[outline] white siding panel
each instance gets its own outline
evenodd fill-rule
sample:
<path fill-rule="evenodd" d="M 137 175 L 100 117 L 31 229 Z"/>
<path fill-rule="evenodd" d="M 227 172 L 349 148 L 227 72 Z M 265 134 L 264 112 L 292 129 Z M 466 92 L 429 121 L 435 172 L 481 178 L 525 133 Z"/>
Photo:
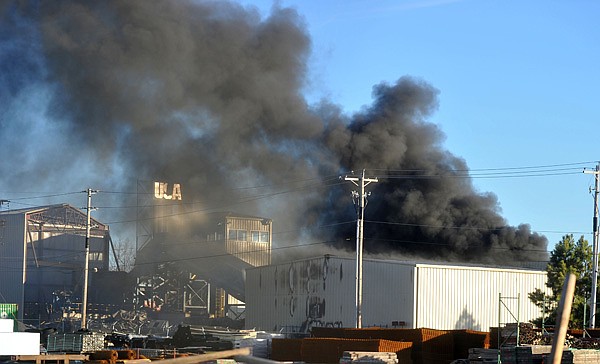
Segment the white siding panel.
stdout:
<path fill-rule="evenodd" d="M 405 322 L 406 327 L 411 327 L 413 323 L 414 291 L 413 266 L 394 262 L 385 262 L 365 261 L 363 272 L 363 302 L 362 311 L 363 315 L 362 319 L 363 327 L 376 326 L 391 327 L 393 321 L 401 321 Z M 354 280 L 355 267 L 353 267 L 352 271 Z"/>
<path fill-rule="evenodd" d="M 542 315 L 540 310 L 530 302 L 527 295 L 537 288 L 545 290 L 546 274 L 540 271 L 534 271 L 447 266 L 428 266 L 418 266 L 418 281 L 417 316 L 416 327 L 423 327 L 441 329 L 469 329 L 487 331 L 493 326 L 497 326 L 501 313 L 501 323 L 517 322 L 512 316 L 518 317 L 521 322 L 527 322 Z M 500 310 L 500 296 L 502 296 L 503 306 Z"/>

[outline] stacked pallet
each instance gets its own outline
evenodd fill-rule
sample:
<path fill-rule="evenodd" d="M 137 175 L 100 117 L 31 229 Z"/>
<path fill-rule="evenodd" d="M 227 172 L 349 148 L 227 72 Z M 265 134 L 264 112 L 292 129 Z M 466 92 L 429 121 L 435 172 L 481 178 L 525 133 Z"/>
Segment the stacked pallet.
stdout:
<path fill-rule="evenodd" d="M 495 349 L 472 348 L 468 350 L 468 362 L 471 364 L 490 364 L 498 362 L 498 351 L 499 350 Z"/>
<path fill-rule="evenodd" d="M 412 342 L 412 359 L 415 364 L 446 364 L 451 362 L 454 358 L 454 342 L 452 334 L 447 331 L 430 329 L 425 328 L 419 329 L 400 329 L 378 328 L 365 328 L 361 329 L 351 328 L 313 328 L 312 333 L 313 337 L 336 337 L 358 339 L 381 339 L 408 342 Z"/>
<path fill-rule="evenodd" d="M 489 331 L 490 335 L 489 348 L 492 349 L 498 349 L 499 330 L 498 327 L 490 327 Z"/>
<path fill-rule="evenodd" d="M 600 363 L 600 351 L 596 350 L 586 349 L 579 350 L 571 350 L 563 352 L 562 361 L 561 359 L 561 364 L 581 364 L 596 363 Z"/>
<path fill-rule="evenodd" d="M 382 352 L 394 352 L 400 364 L 412 364 L 411 353 L 412 343 L 375 339 L 359 339 L 325 338 L 285 339 L 276 339 L 274 338 L 272 342 L 272 352 L 271 359 L 279 361 L 303 361 L 307 363 L 327 363 L 338 364 L 345 351 Z"/>
<path fill-rule="evenodd" d="M 303 339 L 295 339 L 273 338 L 271 344 L 271 359 L 277 361 L 283 361 L 281 362 L 290 361 L 292 362 L 297 361 L 302 361 L 302 343 Z"/>
<path fill-rule="evenodd" d="M 396 353 L 392 352 L 371 352 L 349 351 L 345 351 L 339 361 L 339 364 L 398 364 L 398 359 Z"/>
<path fill-rule="evenodd" d="M 48 352 L 79 353 L 85 353 L 89 352 L 100 351 L 104 349 L 104 333 L 91 333 L 67 333 L 61 334 L 55 333 L 48 336 L 46 348 Z"/>
<path fill-rule="evenodd" d="M 309 363 L 338 363 L 340 358 L 343 356 L 344 351 L 363 351 L 386 352 L 400 352 L 404 350 L 408 350 L 412 347 L 412 343 L 406 343 L 386 340 L 372 339 L 346 339 L 324 338 L 307 338 L 302 340 L 302 361 Z"/>
<path fill-rule="evenodd" d="M 469 355 L 469 349 L 473 348 L 488 349 L 490 346 L 490 336 L 489 332 L 485 332 L 470 330 L 452 330 L 451 333 L 453 337 L 454 347 L 454 358 L 467 358 Z"/>
<path fill-rule="evenodd" d="M 500 349 L 501 357 L 501 362 L 505 364 L 532 364 L 533 360 L 533 356 L 532 351 L 530 346 L 511 346 L 509 347 L 503 347 Z"/>

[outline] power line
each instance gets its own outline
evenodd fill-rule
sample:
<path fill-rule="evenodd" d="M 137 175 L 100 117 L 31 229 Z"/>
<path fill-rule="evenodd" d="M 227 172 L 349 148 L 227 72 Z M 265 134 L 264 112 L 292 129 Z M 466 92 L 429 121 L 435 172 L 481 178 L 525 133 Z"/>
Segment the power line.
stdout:
<path fill-rule="evenodd" d="M 183 258 L 175 258 L 163 259 L 145 262 L 136 263 L 136 266 L 174 262 L 190 261 L 200 259 L 211 259 L 233 255 L 229 253 L 221 253 L 219 254 L 193 256 L 187 256 Z M 337 249 L 334 245 L 340 241 L 330 240 L 322 241 L 310 243 L 304 243 L 297 245 L 293 245 L 276 247 L 272 247 L 270 251 L 275 251 L 291 249 L 301 249 L 314 246 L 323 245 L 332 245 L 332 249 Z M 431 246 L 447 247 L 451 247 L 451 245 L 440 243 L 436 243 L 424 241 L 396 240 L 392 239 L 372 239 L 366 238 L 365 241 L 375 241 L 398 242 Z M 512 249 L 508 247 L 498 247 L 488 246 L 487 248 L 494 251 L 508 251 L 517 250 L 521 252 L 542 253 L 548 253 L 548 251 L 540 249 Z M 247 253 L 263 252 L 264 250 L 257 249 L 244 252 Z M 385 253 L 396 253 L 400 254 L 403 252 L 396 250 L 391 250 Z M 481 247 L 485 247 L 482 243 Z M 470 245 L 474 247 L 478 245 Z M 375 251 L 374 254 L 378 254 Z"/>
<path fill-rule="evenodd" d="M 462 173 L 458 177 L 478 177 L 497 176 L 509 178 L 515 175 L 534 176 L 555 176 L 574 174 L 575 170 L 581 172 L 581 168 L 575 169 L 574 166 L 588 166 L 599 161 L 585 161 L 568 163 L 511 167 L 466 169 L 456 169 L 438 170 L 439 174 L 430 174 L 422 176 L 437 177 L 452 177 L 452 175 L 440 173 Z M 314 182 L 316 183 L 291 189 L 293 190 L 305 188 L 312 188 L 325 182 L 337 180 L 340 174 L 351 173 L 349 171 L 338 174 L 305 179 L 301 179 L 286 181 L 279 183 L 228 188 L 229 191 L 258 189 L 265 188 L 273 188 L 279 186 L 286 186 L 293 184 L 308 182 Z M 387 178 L 416 177 L 415 175 L 396 175 L 392 173 L 428 173 L 432 170 L 422 169 L 378 169 L 368 169 L 374 172 L 384 172 Z M 78 194 L 80 191 L 67 192 L 41 195 L 37 196 L 11 198 L 10 201 L 57 197 Z M 111 194 L 123 194 L 136 195 L 141 193 L 134 191 L 115 191 L 108 189 L 102 189 L 102 193 Z M 3 194 L 21 194 L 44 193 L 46 192 L 18 191 L 0 191 Z M 501 173 L 487 173 L 477 174 L 477 172 L 490 172 L 492 171 Z M 550 172 L 573 171 L 562 173 L 551 173 Z M 569 166 L 574 168 L 556 168 Z"/>
<path fill-rule="evenodd" d="M 424 175 L 406 174 L 411 173 L 423 172 L 426 170 L 393 170 L 373 169 L 373 171 L 384 171 L 388 173 L 380 178 L 389 179 L 416 179 L 439 178 L 500 178 L 556 176 L 575 174 L 580 174 L 580 169 L 574 170 L 566 167 L 588 165 L 590 161 L 582 162 L 544 165 L 497 168 L 486 168 L 467 170 L 450 170 L 444 173 Z M 230 191 L 270 188 L 277 186 L 287 186 L 297 184 L 303 184 L 279 191 L 248 196 L 241 196 L 236 200 L 226 204 L 215 204 L 194 209 L 167 214 L 159 217 L 165 218 L 214 211 L 220 211 L 236 206 L 305 190 L 332 187 L 343 184 L 337 176 L 330 175 L 323 178 L 319 177 L 295 180 L 273 184 L 267 184 L 234 188 Z M 81 192 L 65 192 L 63 193 L 47 194 L 38 196 L 22 197 L 9 200 L 23 206 L 38 206 L 26 204 L 20 201 L 56 197 L 77 194 Z M 139 218 L 134 219 L 118 220 L 107 222 L 107 224 L 121 224 L 139 222 Z M 137 192 L 102 190 L 102 194 L 137 194 Z M 127 209 L 135 208 L 139 206 L 108 206 L 100 206 L 104 209 Z M 181 202 L 182 205 L 193 205 L 203 203 L 199 201 Z M 546 230 L 535 230 L 539 232 L 556 233 L 561 232 Z M 173 205 L 167 203 L 151 205 L 154 206 L 162 206 Z M 472 173 L 461 175 L 452 175 L 457 172 Z M 406 173 L 398 175 L 393 172 Z M 423 224 L 419 226 L 429 226 Z"/>
<path fill-rule="evenodd" d="M 13 198 L 7 199 L 11 202 L 23 200 L 39 199 L 44 198 L 58 197 L 62 196 L 79 194 L 81 192 L 79 191 L 75 192 L 71 192 L 57 193 L 45 195 L 27 197 Z M 36 193 L 34 192 L 11 192 L 14 193 L 19 194 L 32 193 Z M 8 193 L 5 191 L 0 191 L 2 193 Z"/>
<path fill-rule="evenodd" d="M 403 226 L 420 227 L 424 227 L 444 229 L 456 229 L 490 231 L 500 230 L 504 228 L 508 227 L 508 225 L 499 227 L 488 227 L 466 226 L 437 225 L 429 224 L 406 223 L 396 222 L 379 221 L 371 220 L 365 220 L 365 222 L 376 224 L 396 225 Z M 590 234 L 590 232 L 568 231 L 544 230 L 535 230 L 535 232 L 555 233 L 574 234 Z"/>
<path fill-rule="evenodd" d="M 446 171 L 462 172 L 487 171 L 506 171 L 519 170 L 542 169 L 571 166 L 583 166 L 593 164 L 598 162 L 596 161 L 586 161 L 582 162 L 578 162 L 558 164 L 541 165 L 533 166 L 506 167 L 483 168 L 459 169 L 449 169 Z M 423 169 L 400 169 L 396 170 L 392 169 L 370 169 L 373 171 L 405 172 L 425 172 L 429 170 Z"/>

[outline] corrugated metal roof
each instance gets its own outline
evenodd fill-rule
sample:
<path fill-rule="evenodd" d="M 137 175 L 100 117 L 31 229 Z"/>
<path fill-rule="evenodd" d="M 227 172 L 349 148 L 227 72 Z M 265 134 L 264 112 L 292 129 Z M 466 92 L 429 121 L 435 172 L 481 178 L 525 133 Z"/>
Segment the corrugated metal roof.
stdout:
<path fill-rule="evenodd" d="M 43 206 L 29 207 L 18 209 L 12 209 L 4 211 L 0 211 L 0 215 L 11 215 L 15 214 L 34 213 L 52 209 L 57 208 L 65 207 L 65 208 L 69 207 L 74 208 L 68 204 L 64 203 L 61 204 L 45 205 Z"/>
<path fill-rule="evenodd" d="M 407 265 L 415 267 L 445 267 L 455 269 L 494 270 L 532 272 L 545 271 L 542 269 L 538 269 L 527 267 L 518 267 L 513 265 L 507 266 L 483 264 L 452 262 L 419 261 L 409 260 L 379 259 L 375 258 L 363 258 L 363 262 L 370 262 L 387 263 Z M 340 259 L 355 260 L 356 256 L 339 256 L 332 254 L 327 254 L 323 256 L 314 256 L 298 259 L 288 262 L 281 262 L 277 264 L 283 264 L 302 261 L 308 261 L 325 257 L 330 257 Z"/>
<path fill-rule="evenodd" d="M 14 209 L 0 212 L 0 216 L 25 215 L 33 214 L 53 210 L 58 209 L 71 210 L 85 217 L 86 213 L 76 208 L 69 204 L 65 203 L 60 203 L 62 204 L 57 204 L 41 206 L 24 208 L 20 209 Z M 95 230 L 107 230 L 109 229 L 108 225 L 104 224 L 92 217 L 91 216 L 91 221 L 92 225 L 95 225 Z"/>

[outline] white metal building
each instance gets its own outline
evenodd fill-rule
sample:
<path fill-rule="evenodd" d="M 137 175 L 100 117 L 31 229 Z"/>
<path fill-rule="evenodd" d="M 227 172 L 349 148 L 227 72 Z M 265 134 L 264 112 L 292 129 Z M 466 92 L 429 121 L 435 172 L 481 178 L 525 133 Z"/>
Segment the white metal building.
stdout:
<path fill-rule="evenodd" d="M 549 293 L 546 283 L 546 272 L 537 270 L 452 265 L 395 261 L 363 260 L 363 289 L 362 326 L 401 327 L 405 328 L 462 329 L 488 331 L 490 327 L 517 322 L 526 322 L 542 316 L 542 312 L 528 298 L 528 294 L 537 288 Z M 344 327 L 356 327 L 355 279 L 356 265 L 355 259 L 330 256 L 323 256 L 282 264 L 252 268 L 246 270 L 246 328 L 289 332 L 306 332 L 313 326 Z"/>

